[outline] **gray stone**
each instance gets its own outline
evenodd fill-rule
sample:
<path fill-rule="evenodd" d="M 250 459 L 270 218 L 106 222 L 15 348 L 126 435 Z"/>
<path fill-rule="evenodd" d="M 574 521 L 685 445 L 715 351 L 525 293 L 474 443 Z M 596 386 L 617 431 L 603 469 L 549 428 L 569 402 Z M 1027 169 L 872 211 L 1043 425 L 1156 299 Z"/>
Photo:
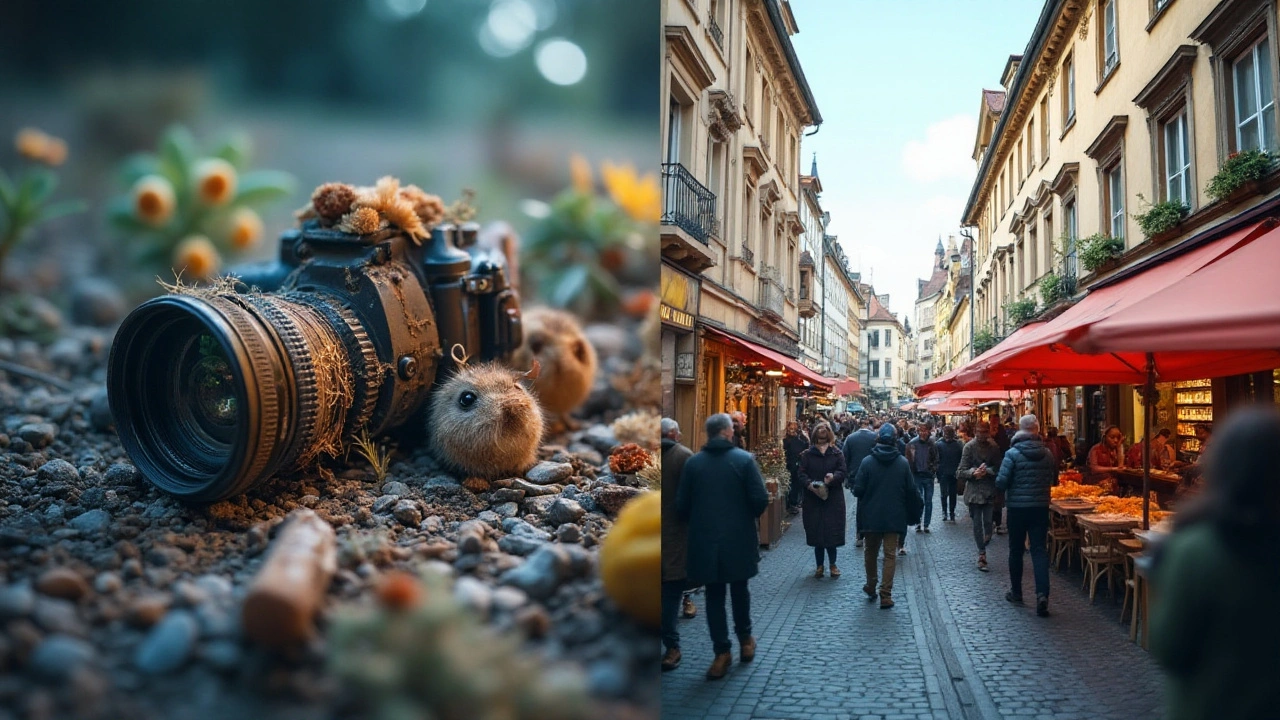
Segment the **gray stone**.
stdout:
<path fill-rule="evenodd" d="M 83 640 L 63 634 L 53 634 L 45 638 L 35 649 L 30 659 L 32 669 L 43 678 L 58 681 L 69 678 L 79 669 L 95 662 L 96 654 L 93 646 Z"/>
<path fill-rule="evenodd" d="M 604 455 L 608 455 L 619 443 L 612 431 L 607 425 L 594 425 L 585 431 L 582 437 L 582 441 Z"/>
<path fill-rule="evenodd" d="M 556 531 L 555 535 L 557 540 L 562 543 L 577 543 L 581 542 L 582 536 L 581 528 L 576 524 L 572 523 L 567 523 L 559 526 Z"/>
<path fill-rule="evenodd" d="M 37 472 L 37 479 L 43 483 L 64 483 L 72 484 L 80 482 L 80 474 L 72 464 L 63 459 L 54 459 L 40 466 Z"/>
<path fill-rule="evenodd" d="M 431 534 L 440 534 L 444 529 L 444 525 L 443 518 L 438 515 L 432 515 L 423 520 L 419 527 L 422 530 Z"/>
<path fill-rule="evenodd" d="M 385 495 L 403 496 L 408 494 L 410 490 L 406 484 L 396 481 L 391 481 L 384 484 L 381 490 L 381 492 Z"/>
<path fill-rule="evenodd" d="M 502 488 L 492 492 L 491 497 L 491 501 L 494 505 L 509 502 L 521 502 L 525 496 L 525 491 L 517 488 Z"/>
<path fill-rule="evenodd" d="M 478 611 L 482 616 L 487 616 L 492 605 L 493 592 L 486 584 L 469 575 L 463 575 L 456 579 L 453 590 L 454 598 L 459 602 Z"/>
<path fill-rule="evenodd" d="M 527 514 L 531 514 L 539 516 L 545 516 L 553 504 L 561 498 L 554 496 L 545 496 L 543 497 L 537 497 L 526 500 L 525 506 Z"/>
<path fill-rule="evenodd" d="M 495 526 L 502 521 L 503 516 L 493 510 L 486 510 L 479 513 L 476 517 L 481 521 Z"/>
<path fill-rule="evenodd" d="M 570 560 L 556 545 L 543 545 L 521 565 L 503 574 L 500 579 L 501 583 L 519 588 L 535 599 L 544 600 L 550 597 L 568 573 Z"/>
<path fill-rule="evenodd" d="M 58 432 L 57 428 L 52 423 L 28 423 L 18 428 L 17 435 L 37 450 L 45 448 L 52 443 Z"/>
<path fill-rule="evenodd" d="M 127 304 L 120 290 L 111 282 L 97 278 L 84 278 L 75 282 L 71 291 L 70 313 L 74 324 L 99 327 L 109 327 L 122 318 L 127 310 Z"/>
<path fill-rule="evenodd" d="M 517 555 L 526 556 L 530 555 L 546 543 L 547 541 L 519 535 L 507 535 L 499 540 L 498 544 L 500 549 L 504 552 Z"/>
<path fill-rule="evenodd" d="M 79 497 L 79 501 L 80 505 L 86 508 L 93 509 L 99 508 L 106 503 L 106 495 L 107 491 L 101 487 L 91 487 L 84 490 Z"/>
<path fill-rule="evenodd" d="M 545 541 L 549 541 L 551 537 L 550 533 L 540 529 L 521 519 L 515 518 L 511 518 L 503 521 L 502 526 L 503 531 L 509 534 L 517 535 Z"/>
<path fill-rule="evenodd" d="M 560 482 L 569 477 L 573 474 L 573 466 L 567 463 L 557 463 L 544 461 L 535 465 L 526 473 L 526 477 L 530 482 L 540 485 L 546 485 Z"/>
<path fill-rule="evenodd" d="M 385 494 L 377 498 L 373 504 L 371 509 L 374 514 L 385 514 L 390 513 L 395 506 L 399 499 L 396 495 Z"/>
<path fill-rule="evenodd" d="M 232 598 L 233 586 L 231 581 L 224 576 L 212 574 L 205 574 L 195 579 L 194 584 L 206 593 L 213 602 L 221 604 L 229 603 Z"/>
<path fill-rule="evenodd" d="M 492 590 L 492 596 L 493 606 L 501 610 L 509 612 L 519 609 L 528 603 L 529 599 L 527 593 L 515 587 L 507 586 L 500 586 Z"/>
<path fill-rule="evenodd" d="M 398 501 L 395 506 L 393 512 L 394 517 L 403 525 L 416 528 L 422 520 L 421 512 L 414 501 L 405 499 Z"/>
<path fill-rule="evenodd" d="M 36 600 L 36 595 L 32 587 L 26 584 L 16 584 L 0 589 L 0 619 L 8 619 L 26 617 L 33 612 Z"/>
<path fill-rule="evenodd" d="M 512 480 L 512 488 L 523 491 L 527 498 L 559 494 L 563 487 L 559 485 L 537 485 L 521 479 L 516 478 Z"/>
<path fill-rule="evenodd" d="M 578 522 L 586 513 L 579 503 L 573 500 L 561 497 L 555 500 L 548 509 L 546 517 L 550 524 L 559 526 L 565 524 Z"/>
<path fill-rule="evenodd" d="M 240 625 L 236 616 L 226 608 L 218 605 L 211 601 L 203 603 L 196 607 L 194 613 L 199 624 L 202 637 L 219 638 L 238 636 L 240 630 Z"/>
<path fill-rule="evenodd" d="M 519 506 L 514 502 L 507 502 L 494 507 L 494 512 L 499 516 L 503 518 L 508 518 L 515 517 L 519 512 Z"/>
<path fill-rule="evenodd" d="M 134 485 L 140 483 L 143 479 L 141 474 L 134 465 L 127 463 L 117 463 L 110 466 L 104 475 L 103 480 L 105 484 L 117 486 Z"/>
<path fill-rule="evenodd" d="M 590 690 L 593 695 L 608 697 L 619 697 L 625 694 L 628 684 L 628 676 L 625 668 L 617 662 L 608 660 L 593 662 L 588 669 L 588 683 Z"/>
<path fill-rule="evenodd" d="M 107 595 L 112 594 L 118 591 L 123 587 L 123 583 L 119 575 L 113 572 L 103 572 L 96 577 L 94 583 L 94 588 L 97 593 Z"/>
<path fill-rule="evenodd" d="M 93 509 L 79 515 L 71 520 L 69 524 L 72 527 L 86 534 L 92 535 L 105 532 L 109 527 L 111 520 L 111 516 L 107 511 L 100 509 Z"/>
<path fill-rule="evenodd" d="M 76 605 L 68 600 L 41 596 L 36 599 L 33 614 L 34 621 L 42 628 L 50 632 L 81 636 L 85 636 L 85 627 L 78 615 Z"/>
<path fill-rule="evenodd" d="M 90 401 L 88 415 L 91 426 L 98 432 L 110 432 L 114 430 L 114 418 L 111 412 L 105 388 L 96 393 Z"/>
<path fill-rule="evenodd" d="M 204 661 L 219 671 L 233 671 L 239 666 L 242 654 L 239 643 L 232 640 L 220 639 L 214 639 L 200 646 L 199 655 Z"/>
<path fill-rule="evenodd" d="M 605 460 L 602 454 L 589 445 L 582 443 L 574 443 L 569 446 L 569 452 L 587 464 L 598 467 L 604 464 Z"/>
<path fill-rule="evenodd" d="M 135 653 L 134 662 L 138 669 L 149 674 L 164 674 L 180 668 L 190 656 L 195 646 L 200 630 L 198 622 L 189 612 L 178 610 L 169 612 L 148 634 Z"/>

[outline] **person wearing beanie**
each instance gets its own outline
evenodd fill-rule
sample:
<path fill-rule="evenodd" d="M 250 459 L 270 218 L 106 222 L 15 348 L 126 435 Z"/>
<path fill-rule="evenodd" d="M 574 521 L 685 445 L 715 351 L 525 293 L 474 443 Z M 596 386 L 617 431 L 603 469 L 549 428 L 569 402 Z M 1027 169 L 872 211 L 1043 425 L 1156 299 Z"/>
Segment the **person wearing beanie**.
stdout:
<path fill-rule="evenodd" d="M 893 607 L 892 591 L 896 567 L 896 549 L 899 539 L 905 535 L 913 504 L 918 498 L 914 479 L 906 460 L 897 450 L 898 437 L 892 425 L 886 424 L 879 431 L 876 445 L 862 462 L 856 473 L 853 493 L 858 500 L 862 518 L 862 530 L 865 539 L 864 558 L 867 580 L 863 590 L 870 600 L 875 600 L 877 596 L 878 563 L 881 547 L 883 547 L 883 574 L 879 576 L 878 596 L 882 610 Z"/>
<path fill-rule="evenodd" d="M 1037 600 L 1036 611 L 1040 617 L 1048 617 L 1049 579 L 1049 564 L 1046 543 L 1049 521 L 1050 489 L 1057 478 L 1057 468 L 1052 454 L 1040 438 L 1038 419 L 1033 415 L 1025 415 L 1020 419 L 1018 432 L 1011 438 L 1010 449 L 1005 454 L 996 479 L 996 487 L 1005 491 L 1009 534 L 1009 567 L 1011 590 L 1005 595 L 1008 602 L 1022 604 L 1023 549 L 1029 537 Z"/>

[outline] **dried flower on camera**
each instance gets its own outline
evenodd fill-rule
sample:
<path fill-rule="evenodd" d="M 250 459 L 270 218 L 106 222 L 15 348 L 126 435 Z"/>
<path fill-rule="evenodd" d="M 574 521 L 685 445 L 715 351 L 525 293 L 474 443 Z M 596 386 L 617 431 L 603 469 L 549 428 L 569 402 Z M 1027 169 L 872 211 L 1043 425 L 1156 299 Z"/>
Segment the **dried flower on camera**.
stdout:
<path fill-rule="evenodd" d="M 163 225 L 172 217 L 175 207 L 175 197 L 173 188 L 167 179 L 158 175 L 148 175 L 139 179 L 133 186 L 133 203 L 134 211 L 138 219 L 151 226 L 156 227 Z"/>
<path fill-rule="evenodd" d="M 240 250 L 244 250 L 256 245 L 263 235 L 263 222 L 257 213 L 249 208 L 239 208 L 233 214 L 231 220 L 230 242 L 233 248 Z"/>
<path fill-rule="evenodd" d="M 206 158 L 196 163 L 193 172 L 194 183 L 199 200 L 204 204 L 214 206 L 225 204 L 234 197 L 237 183 L 237 175 L 234 167 L 225 160 L 218 158 Z"/>
<path fill-rule="evenodd" d="M 389 175 L 378 180 L 374 188 L 361 192 L 354 203 L 355 208 L 370 208 L 382 214 L 386 221 L 402 230 L 416 241 L 420 241 L 427 236 L 427 232 L 415 211 L 412 203 L 401 196 L 399 180 Z"/>
<path fill-rule="evenodd" d="M 377 210 L 369 207 L 360 207 L 343 216 L 337 227 L 344 232 L 359 235 L 366 235 L 376 232 L 384 227 L 382 219 Z"/>
<path fill-rule="evenodd" d="M 356 190 L 353 186 L 343 183 L 326 183 L 316 188 L 311 198 L 313 209 L 319 216 L 329 221 L 336 221 L 351 211 L 352 205 L 356 199 Z"/>
<path fill-rule="evenodd" d="M 28 127 L 19 131 L 15 138 L 15 146 L 20 155 L 29 160 L 52 166 L 59 166 L 65 161 L 67 154 L 67 144 L 62 140 L 47 134 L 35 128 Z"/>
<path fill-rule="evenodd" d="M 627 414 L 619 418 L 612 424 L 611 428 L 617 440 L 622 443 L 635 443 L 651 451 L 657 451 L 660 447 L 661 430 L 660 425 L 661 419 L 657 414 L 642 410 Z"/>
<path fill-rule="evenodd" d="M 409 185 L 401 189 L 400 194 L 412 204 L 415 213 L 421 221 L 425 228 L 429 229 L 440 223 L 444 219 L 445 211 L 444 203 L 440 197 L 427 193 L 415 185 Z"/>
<path fill-rule="evenodd" d="M 182 241 L 175 250 L 173 261 L 174 269 L 193 278 L 201 280 L 213 277 L 219 269 L 221 262 L 220 256 L 213 244 L 205 237 L 201 235 L 193 235 Z"/>

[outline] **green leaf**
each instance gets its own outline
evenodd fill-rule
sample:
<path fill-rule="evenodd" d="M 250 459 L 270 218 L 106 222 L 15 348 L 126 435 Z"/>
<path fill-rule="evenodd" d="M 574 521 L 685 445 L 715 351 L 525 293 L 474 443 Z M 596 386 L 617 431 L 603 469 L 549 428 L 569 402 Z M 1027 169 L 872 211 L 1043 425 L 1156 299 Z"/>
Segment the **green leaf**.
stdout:
<path fill-rule="evenodd" d="M 220 143 L 212 155 L 227 161 L 238 171 L 242 170 L 247 163 L 252 151 L 252 145 L 251 140 L 247 133 L 241 132 L 234 132 Z"/>
<path fill-rule="evenodd" d="M 296 182 L 292 175 L 281 171 L 265 170 L 256 170 L 242 174 L 237 183 L 237 192 L 233 204 L 238 205 L 261 204 L 280 199 L 294 193 Z"/>
<path fill-rule="evenodd" d="M 553 289 L 549 301 L 554 307 L 561 308 L 567 306 L 578 293 L 584 288 L 588 278 L 588 269 L 583 265 L 574 265 L 560 273 L 553 284 Z"/>
<path fill-rule="evenodd" d="M 32 168 L 27 174 L 22 184 L 19 196 L 21 203 L 30 204 L 32 209 L 45 201 L 53 193 L 57 186 L 57 176 L 51 171 L 41 168 Z"/>
<path fill-rule="evenodd" d="M 67 200 L 51 203 L 41 208 L 36 218 L 36 222 L 41 222 L 54 219 L 65 216 L 82 212 L 87 211 L 87 204 L 82 200 Z"/>
<path fill-rule="evenodd" d="M 135 215 L 132 199 L 128 196 L 119 196 L 110 200 L 107 207 L 108 222 L 115 227 L 129 234 L 136 234 L 150 231 L 155 229 L 144 223 Z"/>
<path fill-rule="evenodd" d="M 189 131 L 181 125 L 173 125 L 165 133 L 161 142 L 159 168 L 179 192 L 188 187 L 190 174 L 198 152 L 197 144 Z"/>
<path fill-rule="evenodd" d="M 13 183 L 3 169 L 0 169 L 0 205 L 9 208 L 13 206 L 16 201 L 17 192 Z"/>
<path fill-rule="evenodd" d="M 125 186 L 131 187 L 140 179 L 146 176 L 160 173 L 160 162 L 154 154 L 146 153 L 137 153 L 126 158 L 120 165 L 119 174 L 121 181 Z"/>

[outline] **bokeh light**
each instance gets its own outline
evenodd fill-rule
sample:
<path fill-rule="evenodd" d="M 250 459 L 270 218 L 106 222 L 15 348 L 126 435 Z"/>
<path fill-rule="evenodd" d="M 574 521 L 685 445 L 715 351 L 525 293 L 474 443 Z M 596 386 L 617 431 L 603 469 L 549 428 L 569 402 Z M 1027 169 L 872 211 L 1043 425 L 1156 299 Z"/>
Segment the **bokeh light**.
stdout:
<path fill-rule="evenodd" d="M 370 11 L 380 19 L 390 21 L 401 21 L 406 20 L 422 12 L 426 6 L 427 0 L 369 0 Z"/>
<path fill-rule="evenodd" d="M 479 31 L 479 41 L 485 52 L 498 57 L 508 57 L 528 47 L 538 29 L 539 16 L 534 6 L 527 0 L 495 0 L 491 5 L 486 21 Z"/>
<path fill-rule="evenodd" d="M 585 53 L 577 44 L 562 38 L 556 38 L 545 41 L 539 45 L 535 52 L 535 59 L 538 70 L 549 81 L 558 85 L 573 85 L 582 80 L 587 71 L 587 59 Z"/>

